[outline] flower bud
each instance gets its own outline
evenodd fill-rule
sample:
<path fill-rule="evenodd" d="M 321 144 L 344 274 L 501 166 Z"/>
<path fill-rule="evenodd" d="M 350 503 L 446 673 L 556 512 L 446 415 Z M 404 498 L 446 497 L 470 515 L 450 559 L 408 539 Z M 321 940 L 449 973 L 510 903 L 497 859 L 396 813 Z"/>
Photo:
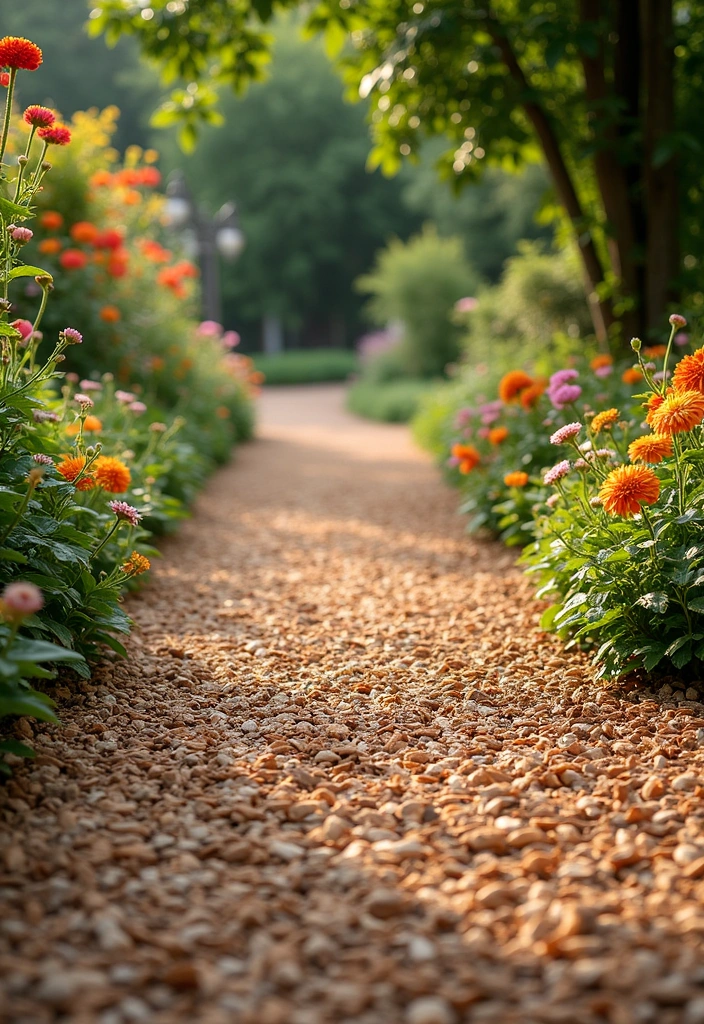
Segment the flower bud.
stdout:
<path fill-rule="evenodd" d="M 680 314 L 674 313 L 669 318 L 669 322 L 673 327 L 678 328 L 683 328 L 687 325 L 687 321 L 685 317 Z"/>
<path fill-rule="evenodd" d="M 48 274 L 46 275 L 37 275 L 34 279 L 37 284 L 42 288 L 48 290 L 53 290 L 53 278 Z"/>
<path fill-rule="evenodd" d="M 23 245 L 29 242 L 33 236 L 33 232 L 31 229 L 24 227 L 15 227 L 9 232 L 11 237 L 18 245 Z"/>
<path fill-rule="evenodd" d="M 26 155 L 23 154 L 18 157 L 17 163 L 18 161 L 19 166 L 24 167 L 26 166 L 29 161 Z"/>
<path fill-rule="evenodd" d="M 44 470 L 38 466 L 30 470 L 27 477 L 27 481 L 32 488 L 36 487 L 41 481 L 44 475 Z"/>
<path fill-rule="evenodd" d="M 54 362 L 59 363 L 65 361 L 66 357 L 62 354 L 57 354 L 54 358 Z"/>
<path fill-rule="evenodd" d="M 41 166 L 41 169 L 46 172 L 52 169 L 52 164 L 46 161 L 44 161 Z"/>
<path fill-rule="evenodd" d="M 633 351 L 637 353 L 640 352 L 642 345 L 641 339 L 635 337 L 631 339 L 630 345 Z"/>

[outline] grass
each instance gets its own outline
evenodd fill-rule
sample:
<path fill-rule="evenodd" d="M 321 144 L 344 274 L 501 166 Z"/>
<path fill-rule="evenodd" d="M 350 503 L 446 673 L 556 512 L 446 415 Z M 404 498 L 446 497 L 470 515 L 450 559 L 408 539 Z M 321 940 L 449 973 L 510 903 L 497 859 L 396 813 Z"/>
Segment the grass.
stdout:
<path fill-rule="evenodd" d="M 361 380 L 351 386 L 347 395 L 347 406 L 350 411 L 365 418 L 384 422 L 407 423 L 414 417 L 424 396 L 437 385 L 436 381 L 424 379 L 408 378 L 384 383 L 377 383 Z"/>
<path fill-rule="evenodd" d="M 356 352 L 343 349 L 319 348 L 292 350 L 270 355 L 257 355 L 253 357 L 256 369 L 265 374 L 265 383 L 269 385 L 289 385 L 309 383 L 343 381 L 359 369 Z"/>

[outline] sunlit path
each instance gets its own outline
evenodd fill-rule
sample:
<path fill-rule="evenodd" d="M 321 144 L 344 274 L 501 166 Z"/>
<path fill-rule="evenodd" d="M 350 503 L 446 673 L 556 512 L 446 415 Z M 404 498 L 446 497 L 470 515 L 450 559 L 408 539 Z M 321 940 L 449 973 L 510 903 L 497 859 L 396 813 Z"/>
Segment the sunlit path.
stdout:
<path fill-rule="evenodd" d="M 530 589 L 503 548 L 467 538 L 455 498 L 401 428 L 361 423 L 343 412 L 343 391 L 335 386 L 264 392 L 260 437 L 212 480 L 190 522 L 168 543 L 149 589 L 129 602 L 138 626 L 129 644 L 131 660 L 103 665 L 93 685 L 60 690 L 63 727 L 34 730 L 39 757 L 1 791 L 0 1019 L 12 1024 L 170 1022 L 209 1024 L 599 1024 L 694 1024 L 704 1021 L 704 986 L 699 949 L 704 928 L 700 721 L 693 712 L 606 693 L 589 684 L 584 662 L 538 632 Z"/>

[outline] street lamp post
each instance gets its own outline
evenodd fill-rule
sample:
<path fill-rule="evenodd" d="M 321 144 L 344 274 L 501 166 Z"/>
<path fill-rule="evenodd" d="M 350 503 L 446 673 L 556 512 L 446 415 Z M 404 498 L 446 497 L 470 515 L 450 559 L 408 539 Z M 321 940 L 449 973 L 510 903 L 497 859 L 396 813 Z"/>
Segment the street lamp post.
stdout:
<path fill-rule="evenodd" d="M 245 237 L 239 225 L 236 205 L 232 202 L 225 203 L 212 218 L 200 210 L 194 200 L 182 172 L 176 171 L 170 175 L 166 190 L 166 222 L 169 227 L 184 234 L 187 246 L 198 260 L 201 276 L 202 302 L 202 319 L 221 322 L 222 307 L 218 255 L 231 262 L 240 255 L 245 245 Z"/>

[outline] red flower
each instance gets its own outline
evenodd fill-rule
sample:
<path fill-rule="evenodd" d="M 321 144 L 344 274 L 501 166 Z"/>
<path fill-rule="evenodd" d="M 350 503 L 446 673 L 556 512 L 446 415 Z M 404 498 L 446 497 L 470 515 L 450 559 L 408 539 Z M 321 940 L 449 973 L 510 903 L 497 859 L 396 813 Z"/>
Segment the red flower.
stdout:
<path fill-rule="evenodd" d="M 0 72 L 0 86 L 4 87 L 8 87 L 10 83 L 10 74 L 7 72 Z"/>
<path fill-rule="evenodd" d="M 20 37 L 6 36 L 0 40 L 0 67 L 5 67 L 14 70 L 28 70 L 33 71 L 38 69 L 42 62 L 42 52 L 40 48 L 26 38 Z"/>
<path fill-rule="evenodd" d="M 94 247 L 100 249 L 108 249 L 115 250 L 121 248 L 123 241 L 123 236 L 117 229 L 108 229 L 97 236 L 93 242 Z"/>
<path fill-rule="evenodd" d="M 71 132 L 65 125 L 56 124 L 46 128 L 40 128 L 37 134 L 45 143 L 63 146 L 69 144 L 71 140 Z"/>
<path fill-rule="evenodd" d="M 60 265 L 66 270 L 81 269 L 87 264 L 87 257 L 85 253 L 77 249 L 66 249 L 61 255 L 59 259 Z"/>
<path fill-rule="evenodd" d="M 54 124 L 56 119 L 54 114 L 49 108 L 38 105 L 30 105 L 24 112 L 23 116 L 26 123 L 31 126 L 39 128 L 47 128 Z"/>

